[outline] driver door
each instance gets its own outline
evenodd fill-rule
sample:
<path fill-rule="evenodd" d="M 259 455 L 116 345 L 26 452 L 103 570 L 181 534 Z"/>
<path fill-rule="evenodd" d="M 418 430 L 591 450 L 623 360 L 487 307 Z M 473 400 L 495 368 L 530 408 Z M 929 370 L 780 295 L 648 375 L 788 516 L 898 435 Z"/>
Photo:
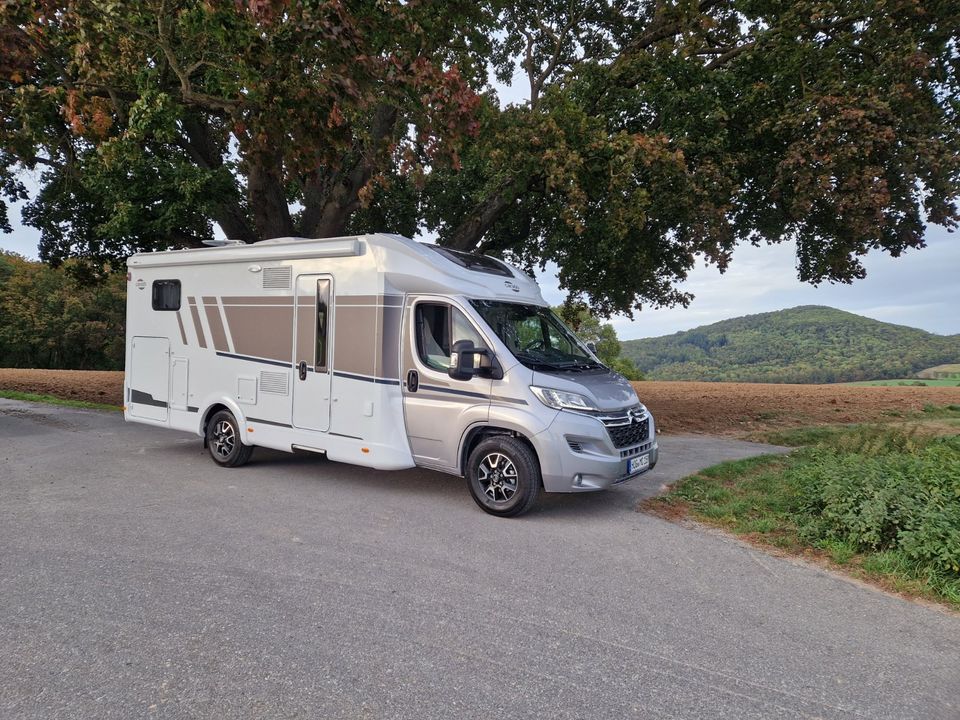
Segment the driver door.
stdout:
<path fill-rule="evenodd" d="M 404 311 L 402 388 L 406 431 L 416 465 L 459 472 L 458 448 L 464 432 L 473 423 L 486 422 L 489 416 L 491 379 L 475 377 L 467 381 L 452 380 L 448 375 L 451 347 L 457 340 L 472 340 L 478 348 L 488 348 L 488 344 L 471 320 L 459 307 L 445 299 L 409 297 Z"/>

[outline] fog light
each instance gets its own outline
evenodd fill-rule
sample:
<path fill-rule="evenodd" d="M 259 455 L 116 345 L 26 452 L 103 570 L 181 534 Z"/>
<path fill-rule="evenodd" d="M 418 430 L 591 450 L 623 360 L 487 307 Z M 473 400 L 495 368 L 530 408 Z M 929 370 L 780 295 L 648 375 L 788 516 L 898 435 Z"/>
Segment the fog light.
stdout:
<path fill-rule="evenodd" d="M 581 474 L 577 473 L 579 474 L 575 474 L 574 479 L 574 485 L 578 487 L 581 487 L 583 483 L 583 479 Z"/>

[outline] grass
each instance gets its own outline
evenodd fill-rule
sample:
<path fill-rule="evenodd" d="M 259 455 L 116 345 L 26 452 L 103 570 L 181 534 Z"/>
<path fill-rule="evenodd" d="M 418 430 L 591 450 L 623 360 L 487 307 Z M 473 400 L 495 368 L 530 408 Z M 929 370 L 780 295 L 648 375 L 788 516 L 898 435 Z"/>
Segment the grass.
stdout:
<path fill-rule="evenodd" d="M 689 517 L 740 536 L 753 543 L 817 560 L 859 579 L 909 596 L 926 598 L 960 611 L 960 433 L 955 429 L 950 438 L 929 434 L 921 428 L 886 425 L 860 425 L 856 426 L 811 428 L 774 433 L 780 443 L 799 447 L 788 455 L 770 455 L 723 463 L 681 480 L 662 496 L 645 501 L 642 508 L 667 518 Z M 932 408 L 923 414 L 952 418 L 960 415 L 960 405 L 949 408 Z"/>
<path fill-rule="evenodd" d="M 122 408 L 114 405 L 62 398 L 50 395 L 23 392 L 7 390 L 0 390 L 0 398 L 23 401 L 43 403 L 61 406 L 85 409 L 120 411 Z"/>
<path fill-rule="evenodd" d="M 888 426 L 896 425 L 912 432 L 933 435 L 952 435 L 960 431 L 960 405 L 951 404 L 944 406 L 925 405 L 920 412 L 887 411 L 883 414 L 890 419 L 883 422 Z M 825 425 L 764 431 L 748 435 L 750 440 L 788 447 L 801 447 L 827 443 L 857 428 L 871 428 L 880 427 L 879 423 L 848 425 Z"/>
<path fill-rule="evenodd" d="M 927 379 L 923 378 L 906 378 L 904 379 L 897 379 L 851 382 L 842 384 L 853 386 L 898 386 L 921 387 L 925 386 L 936 387 L 960 387 L 960 378 Z"/>

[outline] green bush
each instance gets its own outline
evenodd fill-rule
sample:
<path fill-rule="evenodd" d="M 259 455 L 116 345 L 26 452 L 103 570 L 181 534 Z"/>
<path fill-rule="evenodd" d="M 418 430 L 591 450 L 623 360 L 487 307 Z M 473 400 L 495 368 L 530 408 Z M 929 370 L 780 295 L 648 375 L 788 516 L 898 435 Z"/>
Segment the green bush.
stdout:
<path fill-rule="evenodd" d="M 878 552 L 896 550 L 915 562 L 918 573 L 930 570 L 960 579 L 960 437 L 932 439 L 895 429 L 861 428 L 856 431 L 831 438 L 819 446 L 801 451 L 801 457 L 787 469 L 785 480 L 795 488 L 801 519 L 798 532 L 804 540 L 813 543 L 836 541 L 850 544 L 863 551 Z"/>

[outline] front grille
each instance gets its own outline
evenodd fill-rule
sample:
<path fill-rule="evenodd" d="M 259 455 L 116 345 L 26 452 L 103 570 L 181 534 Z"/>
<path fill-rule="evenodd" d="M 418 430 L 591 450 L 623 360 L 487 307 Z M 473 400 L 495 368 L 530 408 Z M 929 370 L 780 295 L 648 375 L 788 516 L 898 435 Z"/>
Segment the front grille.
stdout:
<path fill-rule="evenodd" d="M 652 448 L 653 444 L 651 440 L 641 445 L 621 450 L 620 455 L 621 459 L 625 459 L 630 458 L 648 451 Z"/>
<path fill-rule="evenodd" d="M 618 449 L 642 443 L 649 438 L 650 417 L 640 406 L 602 416 L 599 418 L 606 428 L 614 445 Z"/>
<path fill-rule="evenodd" d="M 615 447 L 619 449 L 644 442 L 648 438 L 649 432 L 649 418 L 645 418 L 640 421 L 634 421 L 627 425 L 607 428 Z"/>

